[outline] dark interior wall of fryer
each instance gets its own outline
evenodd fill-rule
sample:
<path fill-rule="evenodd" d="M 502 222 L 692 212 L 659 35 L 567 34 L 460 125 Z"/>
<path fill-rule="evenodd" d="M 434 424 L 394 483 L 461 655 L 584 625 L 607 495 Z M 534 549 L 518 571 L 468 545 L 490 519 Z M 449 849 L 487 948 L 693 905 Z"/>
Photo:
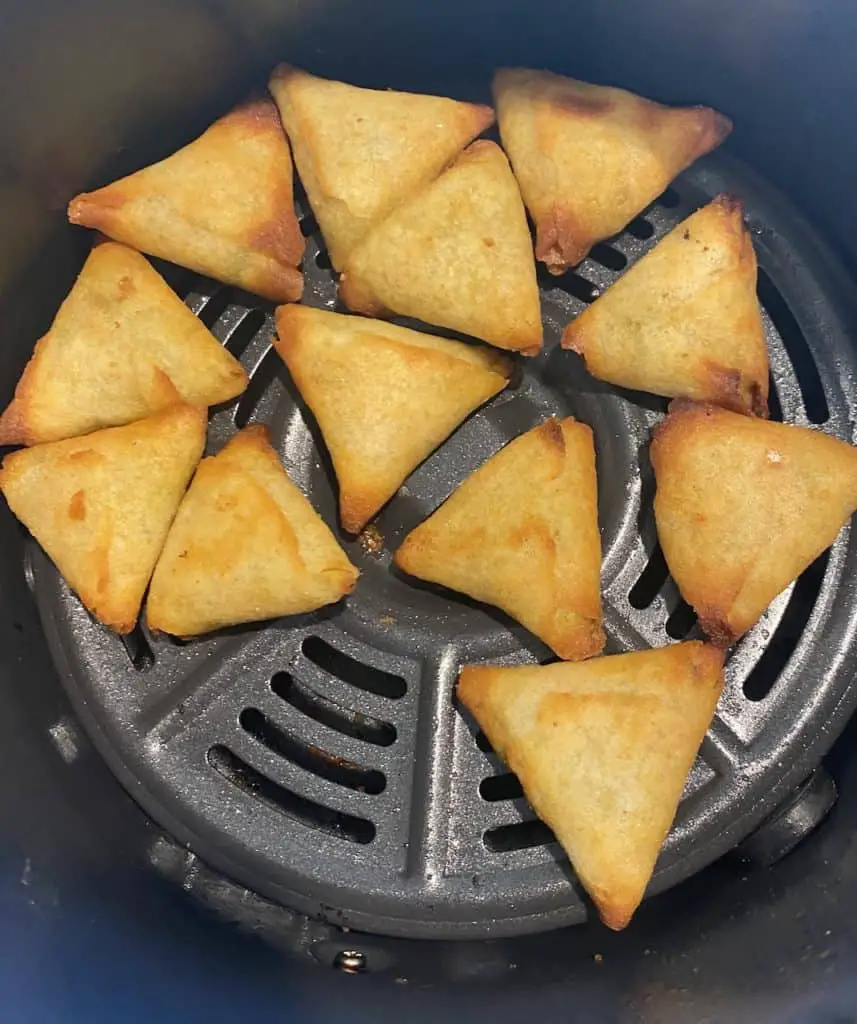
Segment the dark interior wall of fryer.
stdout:
<path fill-rule="evenodd" d="M 850 249 L 857 224 L 853 187 L 857 135 L 849 127 L 857 99 L 857 67 L 852 60 L 857 8 L 843 0 L 653 0 L 641 5 L 618 0 L 442 0 L 433 3 L 365 0 L 74 0 L 15 0 L 5 5 L 0 24 L 0 72 L 4 101 L 0 108 L 0 224 L 0 296 L 19 298 L 27 289 L 27 271 L 61 221 L 65 203 L 74 192 L 166 152 L 201 128 L 220 108 L 254 85 L 264 87 L 266 69 L 277 59 L 288 59 L 321 72 L 369 84 L 444 89 L 477 79 L 487 84 L 492 66 L 514 63 L 546 66 L 584 78 L 620 84 L 670 102 L 709 102 L 735 117 L 736 130 L 729 145 L 790 194 L 840 249 Z M 79 253 L 70 253 L 49 278 L 39 277 L 41 322 L 46 324 Z"/>

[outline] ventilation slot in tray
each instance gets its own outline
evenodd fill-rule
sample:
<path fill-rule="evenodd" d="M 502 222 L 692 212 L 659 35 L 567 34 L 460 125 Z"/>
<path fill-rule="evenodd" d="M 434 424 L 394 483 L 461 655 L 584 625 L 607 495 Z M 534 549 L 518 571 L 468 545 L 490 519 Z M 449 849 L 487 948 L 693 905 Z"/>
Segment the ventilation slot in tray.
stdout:
<path fill-rule="evenodd" d="M 659 542 L 653 550 L 646 565 L 641 574 L 629 593 L 629 602 L 635 609 L 642 610 L 648 608 L 667 581 L 668 571 L 665 559 Z"/>
<path fill-rule="evenodd" d="M 600 294 L 598 286 L 573 269 L 557 275 L 551 273 L 543 262 L 538 262 L 536 272 L 539 289 L 544 292 L 549 292 L 555 290 L 563 291 L 575 298 L 587 304 L 592 303 Z"/>
<path fill-rule="evenodd" d="M 763 269 L 759 267 L 757 291 L 759 300 L 769 315 L 782 340 L 793 366 L 800 385 L 807 417 L 814 424 L 824 424 L 829 418 L 829 408 L 816 364 L 802 331 L 790 307 L 769 276 Z"/>
<path fill-rule="evenodd" d="M 256 408 L 282 366 L 282 361 L 272 345 L 262 358 L 252 375 L 246 389 L 240 398 L 235 410 L 233 419 L 237 428 L 242 429 L 249 423 Z"/>
<path fill-rule="evenodd" d="M 769 694 L 805 631 L 808 618 L 811 614 L 819 593 L 829 561 L 829 552 L 826 551 L 808 567 L 798 579 L 778 626 L 769 640 L 763 653 L 745 680 L 743 686 L 744 695 L 751 701 L 761 701 Z"/>
<path fill-rule="evenodd" d="M 493 828 L 486 831 L 483 836 L 484 845 L 490 851 L 496 853 L 504 853 L 528 849 L 549 844 L 556 841 L 553 833 L 550 828 L 538 819 L 533 819 L 525 822 L 518 822 Z"/>
<path fill-rule="evenodd" d="M 628 224 L 625 231 L 633 237 L 641 241 L 645 241 L 653 237 L 655 230 L 652 224 L 647 220 L 642 217 L 637 217 Z"/>
<path fill-rule="evenodd" d="M 275 782 L 246 763 L 225 746 L 217 745 L 208 750 L 207 760 L 213 769 L 243 792 L 251 796 L 271 809 L 283 814 L 310 828 L 364 845 L 374 841 L 377 827 L 371 821 L 331 809 L 296 794 Z"/>
<path fill-rule="evenodd" d="M 696 614 L 690 605 L 682 599 L 670 615 L 666 623 L 666 632 L 672 639 L 683 640 L 688 637 L 696 625 L 698 620 Z"/>
<path fill-rule="evenodd" d="M 386 785 L 385 776 L 378 770 L 367 768 L 332 754 L 317 747 L 305 744 L 269 719 L 259 709 L 247 708 L 240 714 L 239 721 L 244 730 L 273 753 L 303 769 L 329 781 L 356 791 L 376 795 L 382 793 Z"/>
<path fill-rule="evenodd" d="M 678 192 L 672 186 L 668 186 L 667 189 L 654 201 L 660 206 L 667 209 L 673 209 L 679 206 L 681 202 L 681 198 Z"/>
<path fill-rule="evenodd" d="M 782 408 L 777 388 L 772 374 L 769 374 L 769 388 L 768 399 L 769 419 L 778 422 L 783 422 L 783 417 Z"/>
<path fill-rule="evenodd" d="M 202 304 L 196 303 L 191 304 L 200 320 L 211 330 L 217 321 L 234 301 L 234 293 L 231 288 L 215 285 L 216 290 L 207 298 L 203 299 Z"/>
<path fill-rule="evenodd" d="M 487 754 L 493 754 L 493 747 L 485 734 L 482 730 L 478 730 L 475 734 L 474 738 L 477 746 L 480 751 Z"/>
<path fill-rule="evenodd" d="M 626 268 L 628 261 L 624 254 L 613 247 L 605 243 L 598 243 L 590 249 L 589 257 L 606 269 L 617 273 L 622 271 Z"/>
<path fill-rule="evenodd" d="M 265 325 L 266 315 L 262 309 L 250 309 L 242 318 L 231 332 L 226 343 L 226 347 L 233 356 L 240 359 L 253 340 Z"/>
<path fill-rule="evenodd" d="M 327 270 L 332 270 L 333 268 L 331 259 L 326 249 L 320 249 L 315 259 L 316 266 L 320 269 Z"/>
<path fill-rule="evenodd" d="M 357 688 L 381 697 L 400 700 L 408 689 L 403 678 L 386 671 L 364 664 L 336 649 L 319 637 L 310 636 L 303 641 L 302 652 L 307 659 L 322 670 Z"/>
<path fill-rule="evenodd" d="M 397 732 L 393 724 L 342 706 L 301 683 L 285 672 L 278 672 L 271 680 L 271 690 L 296 710 L 317 722 L 343 734 L 378 746 L 389 747 L 396 741 Z"/>
<path fill-rule="evenodd" d="M 120 636 L 120 640 L 134 669 L 141 672 L 148 671 L 154 664 L 155 658 L 147 637 L 141 625 L 137 623 L 131 632 Z"/>
<path fill-rule="evenodd" d="M 482 780 L 479 786 L 480 796 L 487 802 L 496 802 L 517 799 L 523 797 L 523 790 L 517 777 L 512 772 L 488 777 Z"/>

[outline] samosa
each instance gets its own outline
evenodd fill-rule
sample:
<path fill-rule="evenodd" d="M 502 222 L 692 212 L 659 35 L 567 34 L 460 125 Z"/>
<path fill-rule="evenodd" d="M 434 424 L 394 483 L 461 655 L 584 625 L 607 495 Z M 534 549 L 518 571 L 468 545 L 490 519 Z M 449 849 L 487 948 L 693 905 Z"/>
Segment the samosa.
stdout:
<path fill-rule="evenodd" d="M 94 191 L 77 196 L 69 203 L 68 214 L 70 222 L 93 228 L 127 245 L 275 301 L 293 301 L 301 297 L 303 278 L 298 267 L 305 247 L 294 209 L 292 162 L 288 143 L 275 105 L 269 99 L 245 103 L 218 120 L 198 138 L 165 159 Z"/>
<path fill-rule="evenodd" d="M 129 633 L 136 623 L 143 596 L 185 490 L 203 451 L 208 417 L 204 408 L 181 404 L 135 422 L 82 436 L 39 445 L 7 455 L 0 470 L 0 487 L 10 507 L 48 554 L 68 583 L 98 620 L 120 633 Z"/>
<path fill-rule="evenodd" d="M 743 412 L 767 416 L 768 358 L 764 328 L 756 292 L 757 265 L 751 237 L 743 221 L 741 201 L 721 194 L 678 226 L 565 328 L 561 344 L 581 354 L 591 374 L 614 384 L 667 396 L 709 401 Z"/>
<path fill-rule="evenodd" d="M 508 153 L 528 209 L 536 227 L 536 256 L 556 275 L 579 263 L 597 241 L 614 236 L 651 203 L 683 169 L 717 146 L 731 133 L 732 125 L 727 117 L 707 107 L 670 108 L 621 89 L 581 82 L 546 71 L 510 68 L 495 73 L 494 95 L 503 146 Z"/>
<path fill-rule="evenodd" d="M 651 451 L 657 486 L 654 505 L 658 535 L 669 570 L 686 601 L 693 606 L 707 635 L 717 644 L 729 647 L 757 621 L 771 601 L 830 545 L 857 507 L 857 447 L 813 429 L 746 417 L 714 406 L 675 402 L 666 421 L 657 429 Z"/>
<path fill-rule="evenodd" d="M 340 271 L 352 249 L 375 224 L 432 180 L 476 137 L 494 121 L 492 108 L 435 96 L 362 88 L 337 81 L 323 79 L 288 65 L 280 65 L 271 76 L 270 87 L 292 145 L 296 167 L 322 232 L 334 267 Z"/>
<path fill-rule="evenodd" d="M 455 590 L 502 609 L 550 646 L 562 659 L 582 660 L 600 652 L 605 642 L 601 627 L 600 584 L 601 548 L 598 519 L 595 455 L 591 428 L 568 417 L 561 421 L 550 419 L 513 440 L 464 481 L 434 513 L 407 536 L 395 555 L 395 563 L 409 574 Z"/>
<path fill-rule="evenodd" d="M 0 417 L 0 444 L 34 444 L 66 438 L 139 419 L 181 401 L 208 407 L 228 400 L 244 391 L 248 378 L 240 363 L 216 340 L 201 321 L 180 300 L 142 254 L 117 243 L 105 242 L 95 246 L 48 332 L 41 338 L 18 384 L 13 401 Z"/>
<path fill-rule="evenodd" d="M 472 144 L 440 177 L 394 211 L 349 254 L 341 281 L 340 296 L 349 308 L 373 317 L 399 313 L 470 335 L 501 348 L 535 356 L 543 346 L 540 305 L 531 240 L 519 191 L 505 155 L 495 143 L 483 139 Z"/>
<path fill-rule="evenodd" d="M 471 712 L 497 752 L 517 776 L 533 809 L 552 829 L 606 925 L 615 930 L 625 928 L 642 899 L 699 748 L 712 719 L 723 684 L 723 653 L 696 640 L 663 648 L 598 658 L 584 663 L 502 667 L 467 667 L 462 671 L 457 690 L 461 702 Z"/>
<path fill-rule="evenodd" d="M 291 305 L 278 308 L 276 347 L 318 423 L 332 459 L 339 486 L 340 517 L 345 530 L 357 534 L 398 489 L 408 475 L 476 409 L 508 385 L 512 370 L 511 361 L 491 349 L 436 337 L 380 321 L 333 313 L 304 306 Z"/>
<path fill-rule="evenodd" d="M 250 425 L 234 437 L 220 453 L 202 462 L 181 505 L 152 578 L 146 613 L 149 628 L 185 637 L 205 633 L 226 626 L 307 612 L 337 601 L 352 590 L 359 574 L 302 492 L 291 482 L 271 445 L 264 425 Z"/>

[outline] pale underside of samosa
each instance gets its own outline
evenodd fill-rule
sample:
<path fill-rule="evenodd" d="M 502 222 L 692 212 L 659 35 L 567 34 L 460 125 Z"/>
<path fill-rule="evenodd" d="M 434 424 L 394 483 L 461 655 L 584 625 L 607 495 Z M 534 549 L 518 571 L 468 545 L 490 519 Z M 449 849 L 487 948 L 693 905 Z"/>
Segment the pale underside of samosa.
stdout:
<path fill-rule="evenodd" d="M 167 158 L 97 190 L 77 196 L 69 203 L 68 214 L 70 222 L 99 230 L 111 238 L 153 255 L 276 301 L 293 301 L 301 297 L 303 278 L 298 267 L 305 247 L 294 209 L 292 162 L 288 142 L 275 105 L 270 100 L 256 100 L 238 107 L 214 123 L 201 136 Z"/>
<path fill-rule="evenodd" d="M 337 601 L 352 590 L 359 575 L 319 515 L 284 470 L 262 424 L 245 428 L 218 454 L 202 462 L 181 505 L 152 578 L 146 612 L 149 628 L 185 637 L 209 632 L 223 627 L 312 611 Z"/>
<path fill-rule="evenodd" d="M 332 460 L 339 486 L 340 518 L 346 531 L 358 533 L 399 488 L 406 478 L 477 408 L 507 386 L 513 368 L 508 359 L 490 348 L 440 338 L 380 321 L 293 305 L 278 308 L 276 348 L 317 421 Z"/>
<path fill-rule="evenodd" d="M 494 80 L 494 97 L 503 144 L 508 153 L 528 209 L 536 227 L 536 257 L 557 275 L 580 262 L 596 242 L 615 235 L 651 203 L 683 169 L 720 144 L 732 132 L 730 119 L 707 107 L 670 108 L 621 89 L 581 82 L 546 71 L 512 68 L 498 71 Z"/>
<path fill-rule="evenodd" d="M 605 657 L 578 664 L 512 667 L 466 667 L 458 682 L 458 694 L 499 754 L 520 779 L 525 794 L 537 815 L 549 825 L 571 860 L 576 874 L 594 901 L 603 921 L 614 930 L 624 928 L 639 905 L 654 869 L 660 848 L 671 826 L 685 784 L 723 688 L 723 653 L 696 640 L 659 649 Z"/>
<path fill-rule="evenodd" d="M 765 332 L 756 291 L 757 267 L 751 236 L 744 224 L 740 200 L 722 194 L 680 224 L 565 328 L 561 345 L 580 353 L 592 375 L 617 385 L 667 396 L 714 402 L 739 411 L 766 417 L 769 374 Z"/>
<path fill-rule="evenodd" d="M 601 624 L 600 585 L 601 547 L 598 520 L 595 455 L 591 428 L 570 418 L 560 421 L 551 419 L 513 440 L 465 480 L 437 511 L 407 536 L 395 555 L 395 563 L 407 573 L 441 585 L 502 609 L 550 646 L 562 659 L 579 660 L 599 653 L 605 644 Z"/>
<path fill-rule="evenodd" d="M 472 144 L 440 177 L 395 210 L 353 250 L 345 265 L 339 292 L 348 307 L 369 316 L 405 315 L 473 336 L 501 348 L 535 356 L 542 347 L 541 311 L 531 240 L 521 197 L 506 157 L 496 144 L 483 139 Z"/>
<path fill-rule="evenodd" d="M 248 381 L 244 370 L 170 288 L 140 253 L 117 243 L 104 242 L 94 248 L 47 334 L 39 341 L 17 387 L 13 401 L 0 417 L 0 444 L 33 444 L 61 439 L 143 418 L 180 401 L 207 407 L 229 400 L 243 391 Z"/>
<path fill-rule="evenodd" d="M 270 86 L 292 146 L 296 167 L 322 232 L 334 267 L 340 271 L 354 246 L 393 209 L 433 180 L 469 143 L 495 120 L 492 108 L 442 97 L 363 88 L 336 81 L 323 79 L 288 65 L 280 65 L 271 76 Z"/>
<path fill-rule="evenodd" d="M 77 437 L 36 446 L 7 455 L 0 471 L 0 488 L 12 510 L 38 541 L 95 618 L 120 633 L 128 633 L 136 623 L 143 596 L 186 487 L 203 451 L 206 433 L 206 409 L 179 404 L 143 420 Z"/>
<path fill-rule="evenodd" d="M 757 621 L 771 601 L 831 545 L 857 507 L 857 448 L 814 429 L 750 418 L 713 406 L 677 402 L 656 433 L 650 452 L 656 479 L 655 514 L 658 534 L 669 570 L 687 601 L 696 611 L 705 632 L 722 647 L 732 644 Z"/>

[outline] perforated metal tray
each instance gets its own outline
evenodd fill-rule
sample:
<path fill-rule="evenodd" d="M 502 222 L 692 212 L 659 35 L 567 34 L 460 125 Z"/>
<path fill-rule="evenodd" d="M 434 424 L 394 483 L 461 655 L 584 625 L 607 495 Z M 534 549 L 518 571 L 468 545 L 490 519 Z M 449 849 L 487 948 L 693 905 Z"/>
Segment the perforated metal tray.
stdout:
<path fill-rule="evenodd" d="M 314 425 L 272 347 L 273 309 L 251 296 L 165 268 L 179 293 L 251 372 L 249 390 L 236 402 L 213 412 L 208 449 L 217 450 L 237 428 L 254 419 L 269 423 L 286 467 L 338 535 L 363 575 L 349 600 L 325 611 L 183 644 L 139 630 L 124 642 L 93 622 L 35 546 L 30 546 L 27 567 L 53 655 L 80 718 L 124 785 L 157 821 L 211 865 L 272 900 L 330 922 L 391 935 L 476 938 L 536 931 L 583 920 L 587 911 L 566 859 L 482 737 L 453 703 L 453 684 L 461 663 L 546 660 L 551 652 L 495 610 L 400 576 L 391 566 L 391 553 L 407 533 L 495 449 L 549 415 L 572 415 L 594 426 L 597 446 L 605 618 L 609 652 L 655 646 L 696 634 L 693 614 L 680 600 L 657 545 L 651 509 L 653 482 L 647 452 L 650 433 L 667 403 L 651 396 L 621 392 L 589 378 L 578 357 L 557 347 L 562 326 L 691 211 L 722 190 L 743 196 L 756 247 L 772 369 L 772 415 L 853 440 L 857 395 L 854 294 L 846 276 L 797 214 L 742 166 L 721 155 L 701 161 L 610 245 L 599 245 L 573 274 L 540 278 L 547 343 L 543 355 L 523 363 L 519 381 L 471 418 L 414 473 L 376 520 L 384 545 L 374 553 L 337 530 L 334 477 Z M 742 840 L 815 766 L 854 708 L 855 544 L 847 528 L 833 547 L 776 601 L 728 659 L 726 688 L 658 865 L 650 892 L 674 885 Z M 316 226 L 304 207 L 306 303 L 334 309 L 336 284 Z"/>

